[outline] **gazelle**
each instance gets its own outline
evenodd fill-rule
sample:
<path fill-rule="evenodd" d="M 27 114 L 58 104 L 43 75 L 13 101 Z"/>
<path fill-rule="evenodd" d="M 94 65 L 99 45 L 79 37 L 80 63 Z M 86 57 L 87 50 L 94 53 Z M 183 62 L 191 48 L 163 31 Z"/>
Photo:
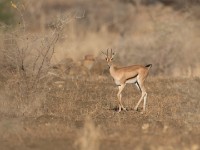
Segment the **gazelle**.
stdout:
<path fill-rule="evenodd" d="M 152 64 L 149 64 L 145 66 L 139 65 L 135 65 L 124 67 L 118 67 L 112 63 L 115 53 L 111 51 L 113 50 L 111 49 L 110 54 L 110 56 L 107 48 L 107 53 L 101 52 L 106 56 L 106 60 L 109 67 L 110 74 L 113 78 L 115 82 L 116 85 L 118 86 L 119 90 L 117 94 L 119 108 L 118 112 L 122 111 L 121 110 L 121 109 L 126 110 L 126 109 L 123 105 L 121 100 L 122 96 L 122 92 L 127 83 L 132 83 L 136 85 L 137 87 L 142 93 L 141 97 L 138 102 L 134 108 L 134 110 L 138 110 L 138 107 L 142 100 L 144 99 L 143 108 L 143 112 L 145 112 L 145 108 L 147 99 L 147 93 L 144 86 L 144 82 L 148 75 L 149 71 L 149 70 L 152 66 Z"/>
<path fill-rule="evenodd" d="M 89 55 L 85 55 L 85 57 L 83 61 L 83 66 L 87 68 L 88 70 L 92 70 L 91 69 L 93 66 L 95 61 L 95 57 L 93 55 L 87 54 Z"/>

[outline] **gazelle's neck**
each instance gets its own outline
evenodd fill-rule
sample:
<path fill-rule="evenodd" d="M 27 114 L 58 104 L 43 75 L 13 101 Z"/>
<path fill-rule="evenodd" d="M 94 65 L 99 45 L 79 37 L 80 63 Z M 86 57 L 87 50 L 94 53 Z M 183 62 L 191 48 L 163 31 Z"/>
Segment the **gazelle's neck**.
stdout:
<path fill-rule="evenodd" d="M 111 67 L 109 69 L 111 76 L 113 76 L 114 78 L 116 71 L 116 65 L 112 64 L 108 67 Z"/>

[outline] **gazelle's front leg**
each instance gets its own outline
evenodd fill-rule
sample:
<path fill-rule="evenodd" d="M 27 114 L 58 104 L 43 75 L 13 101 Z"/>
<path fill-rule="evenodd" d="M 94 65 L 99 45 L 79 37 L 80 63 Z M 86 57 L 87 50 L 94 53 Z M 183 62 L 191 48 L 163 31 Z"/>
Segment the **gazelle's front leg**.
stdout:
<path fill-rule="evenodd" d="M 117 95 L 118 99 L 119 110 L 117 111 L 119 112 L 122 110 L 120 109 L 126 110 L 126 109 L 123 105 L 121 100 L 122 96 L 122 94 L 121 93 L 125 86 L 125 84 L 123 84 L 119 86 L 119 90 Z"/>

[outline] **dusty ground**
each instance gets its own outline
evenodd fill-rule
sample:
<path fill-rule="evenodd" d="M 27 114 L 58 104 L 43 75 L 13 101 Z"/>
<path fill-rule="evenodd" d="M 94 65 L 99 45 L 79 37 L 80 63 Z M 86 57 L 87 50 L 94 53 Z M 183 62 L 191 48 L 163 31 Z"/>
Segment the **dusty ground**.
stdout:
<path fill-rule="evenodd" d="M 1 150 L 17 149 L 26 150 L 32 149 L 37 150 L 42 149 L 47 150 L 60 149 L 58 150 L 89 149 L 113 150 L 130 149 L 139 149 L 152 150 L 157 149 L 196 150 L 200 149 L 200 145 L 199 141 L 200 137 L 200 105 L 199 98 L 200 78 L 148 78 L 146 85 L 148 93 L 148 101 L 146 114 L 142 114 L 133 110 L 133 108 L 141 95 L 134 86 L 128 85 L 125 89 L 123 95 L 123 101 L 128 110 L 120 113 L 116 113 L 116 96 L 117 90 L 111 78 L 106 76 L 96 78 L 92 77 L 84 78 L 74 78 L 70 77 L 64 80 L 57 78 L 53 78 L 48 84 L 48 93 L 46 99 L 37 110 L 29 115 L 20 115 L 16 112 L 11 110 L 6 112 L 1 111 L 0 116 L 0 142 Z M 1 109 L 4 109 L 2 100 L 3 94 L 1 91 Z M 14 104 L 11 99 L 10 105 L 15 109 Z"/>

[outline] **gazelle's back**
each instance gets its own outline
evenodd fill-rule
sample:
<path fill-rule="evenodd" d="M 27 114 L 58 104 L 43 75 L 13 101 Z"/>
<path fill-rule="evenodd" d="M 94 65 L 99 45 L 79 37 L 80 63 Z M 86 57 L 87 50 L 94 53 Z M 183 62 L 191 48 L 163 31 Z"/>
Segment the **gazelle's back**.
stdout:
<path fill-rule="evenodd" d="M 131 66 L 116 68 L 116 72 L 120 74 L 121 74 L 124 79 L 124 82 L 127 80 L 135 78 L 139 75 L 141 74 L 142 75 L 146 76 L 147 72 L 148 72 L 148 68 L 144 67 L 146 66 L 138 65 L 133 65 Z"/>

